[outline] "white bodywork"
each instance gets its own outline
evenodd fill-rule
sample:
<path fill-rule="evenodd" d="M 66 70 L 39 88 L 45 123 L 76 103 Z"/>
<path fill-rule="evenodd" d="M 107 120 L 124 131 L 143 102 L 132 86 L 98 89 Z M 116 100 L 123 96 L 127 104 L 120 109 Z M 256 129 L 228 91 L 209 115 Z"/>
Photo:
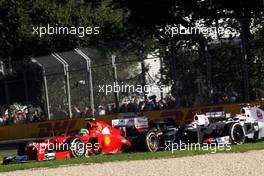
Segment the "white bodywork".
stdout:
<path fill-rule="evenodd" d="M 203 114 L 198 115 L 197 113 L 194 117 L 194 122 L 198 123 L 197 124 L 197 125 L 202 126 L 202 125 L 207 126 L 209 125 L 209 120 L 207 116 Z"/>
<path fill-rule="evenodd" d="M 253 139 L 255 133 L 255 139 L 260 139 L 264 138 L 264 111 L 258 107 L 254 106 L 255 107 L 245 107 L 241 108 L 240 114 L 235 117 L 238 118 L 242 126 L 244 127 L 246 135 L 249 139 Z"/>

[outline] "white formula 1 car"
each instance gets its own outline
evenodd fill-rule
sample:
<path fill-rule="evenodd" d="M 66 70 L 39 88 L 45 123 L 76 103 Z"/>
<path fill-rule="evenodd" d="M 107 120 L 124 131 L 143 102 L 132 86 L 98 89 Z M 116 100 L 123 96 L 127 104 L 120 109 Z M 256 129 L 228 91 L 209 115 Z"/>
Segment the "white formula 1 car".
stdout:
<path fill-rule="evenodd" d="M 231 118 L 230 114 L 227 114 L 223 112 L 211 112 L 204 114 L 196 114 L 194 117 L 194 121 L 190 124 L 185 127 L 185 135 L 186 133 L 185 139 L 193 142 L 195 141 L 201 143 L 211 142 L 215 142 L 219 137 L 223 137 L 231 142 L 235 144 L 243 144 L 247 140 L 251 140 L 255 141 L 264 139 L 264 110 L 260 107 L 255 106 L 253 107 L 248 106 L 241 108 L 240 113 L 235 116 L 236 117 Z"/>
<path fill-rule="evenodd" d="M 243 127 L 245 134 L 246 138 L 254 140 L 259 140 L 264 139 L 264 110 L 260 107 L 255 106 L 253 107 L 248 106 L 242 108 L 239 115 L 238 115 L 233 119 L 237 119 Z"/>

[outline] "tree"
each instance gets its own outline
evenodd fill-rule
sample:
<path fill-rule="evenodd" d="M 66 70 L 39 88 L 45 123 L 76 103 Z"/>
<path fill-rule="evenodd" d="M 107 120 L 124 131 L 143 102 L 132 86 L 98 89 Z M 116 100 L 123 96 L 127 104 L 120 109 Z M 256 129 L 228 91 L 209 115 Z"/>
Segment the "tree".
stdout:
<path fill-rule="evenodd" d="M 247 82 L 250 82 L 247 77 L 252 78 L 253 74 L 253 59 L 254 57 L 250 51 L 250 44 L 252 37 L 250 24 L 251 25 L 253 19 L 255 19 L 263 14 L 263 1 L 259 0 L 237 0 L 233 1 L 223 0 L 198 0 L 194 1 L 186 0 L 182 0 L 164 1 L 160 0 L 146 1 L 142 2 L 137 0 L 113 0 L 115 5 L 124 9 L 128 15 L 128 21 L 132 28 L 133 29 L 141 29 L 139 30 L 134 30 L 137 32 L 141 30 L 151 35 L 165 46 L 172 44 L 170 37 L 164 35 L 164 30 L 160 33 L 160 29 L 180 24 L 186 27 L 190 26 L 194 26 L 195 22 L 203 20 L 206 27 L 207 26 L 217 26 L 215 27 L 230 25 L 233 29 L 237 29 L 242 36 L 243 50 L 244 55 L 247 55 L 248 59 L 247 60 L 242 57 L 235 57 L 236 60 L 244 64 L 243 68 L 244 92 L 244 98 L 247 99 L 247 93 L 248 87 Z M 193 40 L 196 36 L 190 36 L 189 40 Z M 168 77 L 168 79 L 173 80 L 173 77 Z M 175 38 L 173 42 L 178 42 Z M 252 86 L 250 91 L 253 93 Z M 162 48 L 167 49 L 166 47 L 162 46 Z"/>
<path fill-rule="evenodd" d="M 77 47 L 85 47 L 116 40 L 122 40 L 125 30 L 123 24 L 125 20 L 120 10 L 113 10 L 110 6 L 110 0 L 95 1 L 93 0 L 73 0 L 67 1 L 63 0 L 47 1 L 31 0 L 33 1 L 15 0 L 0 0 L 0 59 L 4 61 L 7 66 L 8 64 L 8 60 L 12 60 L 12 66 L 17 65 L 17 67 L 13 69 L 14 72 L 7 75 L 6 79 L 17 79 L 21 72 L 26 68 L 32 71 L 36 67 L 28 68 L 32 66 L 29 62 L 30 57 L 36 57 L 50 54 L 53 52 L 69 51 Z M 70 27 L 100 27 L 100 35 L 85 35 L 84 37 L 80 37 L 77 35 L 44 35 L 41 37 L 33 33 L 34 32 L 33 27 L 47 27 L 47 25 L 53 26 Z M 40 95 L 41 84 L 41 77 L 35 78 L 33 74 L 28 74 L 28 80 L 34 80 L 38 83 L 30 83 L 33 85 L 40 85 L 40 86 L 32 90 L 31 95 L 37 95 L 34 93 L 38 92 L 38 98 Z M 14 91 L 14 96 L 17 97 L 25 93 L 20 90 L 18 91 Z M 103 62 L 111 62 L 110 57 L 105 57 Z M 17 87 L 23 87 L 23 83 L 18 83 Z"/>
<path fill-rule="evenodd" d="M 112 10 L 109 6 L 110 0 L 105 0 L 100 2 L 88 1 L 78 1 L 74 0 L 66 1 L 56 0 L 58 1 L 41 1 L 35 0 L 31 1 L 17 0 L 19 1 L 11 0 L 6 1 L 2 0 L 0 2 L 0 22 L 1 27 L 0 32 L 1 37 L 0 42 L 0 52 L 1 58 L 11 57 L 18 60 L 30 56 L 38 56 L 48 54 L 55 51 L 61 51 L 70 50 L 77 47 L 84 47 L 95 43 L 115 40 L 122 38 L 123 32 L 122 22 L 124 20 L 120 11 L 118 10 Z M 81 26 L 86 27 L 90 26 L 93 27 L 98 26 L 100 29 L 100 35 L 87 35 L 83 37 L 78 37 L 78 35 L 46 35 L 42 37 L 33 34 L 33 27 L 47 27 L 48 24 L 53 26 L 70 27 L 77 27 Z"/>

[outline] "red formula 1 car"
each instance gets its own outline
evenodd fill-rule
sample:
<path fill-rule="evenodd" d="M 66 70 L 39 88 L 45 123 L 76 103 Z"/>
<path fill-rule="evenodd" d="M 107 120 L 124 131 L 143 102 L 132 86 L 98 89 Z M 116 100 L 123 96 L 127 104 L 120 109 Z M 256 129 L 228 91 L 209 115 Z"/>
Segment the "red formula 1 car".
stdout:
<path fill-rule="evenodd" d="M 76 158 L 86 156 L 90 156 L 96 154 L 115 154 L 120 153 L 123 149 L 131 146 L 131 143 L 121 135 L 123 133 L 118 130 L 114 128 L 106 123 L 102 121 L 96 121 L 93 119 L 88 119 L 86 129 L 81 129 L 79 134 L 73 135 L 64 135 L 60 137 L 48 139 L 38 143 L 29 143 L 23 146 L 20 146 L 18 150 L 18 155 L 14 157 L 8 157 L 4 158 L 3 163 L 4 164 L 23 162 L 31 160 L 39 160 L 37 161 L 46 160 L 58 160 L 70 158 Z"/>

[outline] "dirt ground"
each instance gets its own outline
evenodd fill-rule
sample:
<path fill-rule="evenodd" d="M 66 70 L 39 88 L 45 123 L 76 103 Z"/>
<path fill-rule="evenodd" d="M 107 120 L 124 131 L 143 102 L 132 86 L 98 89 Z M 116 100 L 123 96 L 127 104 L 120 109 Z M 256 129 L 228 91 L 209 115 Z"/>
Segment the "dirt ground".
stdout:
<path fill-rule="evenodd" d="M 23 176 L 34 175 L 43 176 L 47 175 L 52 176 L 56 176 L 60 175 L 65 176 L 82 176 L 86 175 L 97 176 L 138 176 L 136 175 L 145 176 L 173 176 L 177 175 L 200 176 L 209 176 L 214 175 L 216 176 L 221 175 L 228 176 L 245 175 L 243 176 L 252 175 L 252 176 L 259 175 L 264 175 L 264 150 L 261 151 L 253 151 L 245 153 L 216 154 L 212 154 L 189 157 L 165 159 L 153 160 L 127 161 L 106 163 L 100 164 L 95 164 L 72 166 L 65 166 L 57 168 L 48 169 L 48 168 L 28 170 L 17 171 L 5 173 L 2 173 L 2 175 L 7 176 L 17 176 L 15 175 Z"/>

